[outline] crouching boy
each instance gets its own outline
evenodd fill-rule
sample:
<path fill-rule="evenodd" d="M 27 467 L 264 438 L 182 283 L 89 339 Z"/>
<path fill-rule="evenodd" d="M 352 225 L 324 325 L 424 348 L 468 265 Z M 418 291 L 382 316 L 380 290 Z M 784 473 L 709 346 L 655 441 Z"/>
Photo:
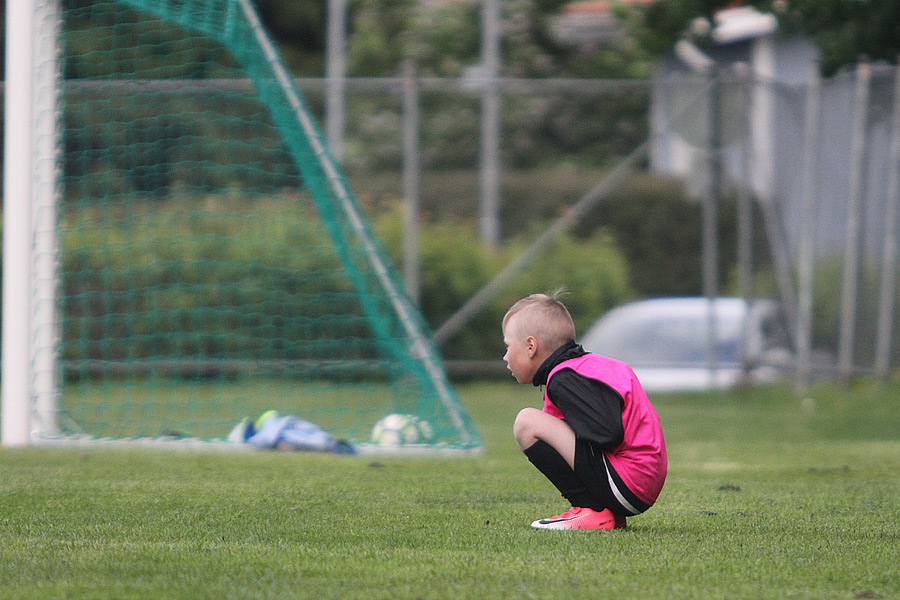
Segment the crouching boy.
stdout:
<path fill-rule="evenodd" d="M 504 316 L 502 328 L 506 350 L 504 357 L 508 368 L 519 383 L 544 387 L 543 409 L 526 408 L 519 412 L 514 424 L 514 437 L 525 456 L 559 491 L 572 508 L 557 516 L 534 521 L 531 526 L 537 529 L 574 529 L 605 530 L 626 528 L 626 517 L 640 514 L 653 505 L 660 493 L 667 473 L 667 454 L 659 418 L 631 368 L 623 362 L 587 352 L 575 342 L 575 328 L 568 310 L 554 295 L 534 294 L 515 303 Z"/>

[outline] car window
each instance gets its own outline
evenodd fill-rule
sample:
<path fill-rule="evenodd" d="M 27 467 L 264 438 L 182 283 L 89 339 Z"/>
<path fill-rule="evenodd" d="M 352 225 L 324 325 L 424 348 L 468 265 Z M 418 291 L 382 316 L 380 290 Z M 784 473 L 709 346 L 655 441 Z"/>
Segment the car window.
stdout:
<path fill-rule="evenodd" d="M 707 335 L 707 322 L 699 317 L 689 316 L 681 317 L 659 316 L 637 320 L 610 321 L 609 325 L 585 338 L 585 349 L 625 361 L 634 366 L 651 365 L 655 366 L 674 365 L 701 365 L 709 363 Z M 716 349 L 718 362 L 735 364 L 740 363 L 742 331 L 740 319 L 719 319 L 716 323 L 718 338 Z"/>

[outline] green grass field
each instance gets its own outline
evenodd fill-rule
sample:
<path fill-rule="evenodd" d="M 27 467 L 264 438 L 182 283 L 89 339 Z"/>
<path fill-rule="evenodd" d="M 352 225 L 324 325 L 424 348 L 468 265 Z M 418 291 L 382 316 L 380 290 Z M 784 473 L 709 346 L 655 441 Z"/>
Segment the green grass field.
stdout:
<path fill-rule="evenodd" d="M 900 590 L 900 383 L 823 387 L 800 399 L 788 388 L 655 398 L 669 445 L 670 473 L 658 504 L 619 533 L 531 531 L 529 521 L 569 507 L 518 452 L 509 432 L 518 408 L 540 404 L 540 390 L 510 383 L 460 384 L 458 392 L 485 439 L 484 455 L 464 458 L 395 458 L 274 453 L 228 454 L 133 450 L 0 449 L 0 599 L 61 598 L 83 599 L 418 598 L 665 598 L 807 598 L 812 599 L 899 598 Z"/>

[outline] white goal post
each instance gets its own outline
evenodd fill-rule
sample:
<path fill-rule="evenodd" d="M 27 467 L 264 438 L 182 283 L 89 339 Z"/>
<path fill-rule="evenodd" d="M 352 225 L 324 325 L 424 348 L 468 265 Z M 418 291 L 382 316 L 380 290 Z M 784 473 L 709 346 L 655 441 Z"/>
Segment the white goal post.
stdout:
<path fill-rule="evenodd" d="M 3 446 L 138 443 L 236 445 L 226 434 L 252 415 L 274 410 L 300 415 L 361 450 L 370 443 L 372 424 L 387 414 L 413 414 L 428 421 L 432 434 L 422 445 L 436 452 L 479 451 L 480 440 L 450 384 L 428 328 L 396 276 L 293 81 L 249 0 L 114 0 L 67 3 L 56 0 L 7 0 L 3 246 L 2 398 L 0 405 L 0 442 Z"/>
<path fill-rule="evenodd" d="M 55 299 L 57 280 L 56 204 L 58 193 L 58 122 L 59 76 L 57 61 L 58 4 L 54 1 L 6 0 L 5 109 L 3 244 L 2 409 L 0 416 L 0 443 L 6 446 L 28 445 L 34 432 L 51 433 L 56 431 L 56 350 L 58 335 Z"/>

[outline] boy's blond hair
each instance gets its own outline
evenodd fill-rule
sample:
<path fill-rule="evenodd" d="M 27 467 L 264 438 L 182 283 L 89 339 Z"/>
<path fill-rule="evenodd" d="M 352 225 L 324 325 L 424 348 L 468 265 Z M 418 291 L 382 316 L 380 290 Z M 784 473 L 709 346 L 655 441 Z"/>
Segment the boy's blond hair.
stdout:
<path fill-rule="evenodd" d="M 516 335 L 522 338 L 532 335 L 551 352 L 568 342 L 574 341 L 576 332 L 572 318 L 566 307 L 558 299 L 559 292 L 554 292 L 550 294 L 533 294 L 514 303 L 507 312 L 502 321 L 502 326 L 505 332 L 508 323 L 512 316 L 521 312 L 523 317 L 517 321 L 518 328 Z"/>

